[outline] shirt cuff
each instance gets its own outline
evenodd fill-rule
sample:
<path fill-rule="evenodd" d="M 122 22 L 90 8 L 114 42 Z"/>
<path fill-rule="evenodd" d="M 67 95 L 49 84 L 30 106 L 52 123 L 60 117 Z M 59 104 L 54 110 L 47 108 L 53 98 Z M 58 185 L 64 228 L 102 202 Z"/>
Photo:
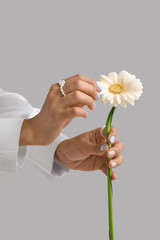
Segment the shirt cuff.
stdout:
<path fill-rule="evenodd" d="M 1 170 L 10 172 L 17 173 L 18 168 L 22 166 L 27 152 L 27 147 L 19 147 L 19 138 L 22 125 L 24 118 L 1 118 L 0 121 L 0 128 L 1 132 L 0 143 L 1 148 L 0 149 L 0 168 Z M 9 133 L 10 134 L 6 134 L 6 130 L 7 128 L 7 133 Z"/>
<path fill-rule="evenodd" d="M 22 168 L 23 164 L 24 165 L 26 154 L 27 156 L 27 146 L 19 146 L 18 152 L 17 165 L 18 168 Z"/>
<path fill-rule="evenodd" d="M 69 172 L 69 168 L 68 168 L 62 163 L 57 159 L 54 156 L 55 152 L 57 147 L 60 142 L 66 139 L 68 139 L 68 137 L 61 133 L 54 141 L 54 142 L 49 145 L 45 146 L 38 145 L 30 146 L 27 147 L 27 158 L 29 158 L 34 164 L 35 165 L 50 175 L 54 176 L 52 177 L 60 178 L 67 174 Z"/>

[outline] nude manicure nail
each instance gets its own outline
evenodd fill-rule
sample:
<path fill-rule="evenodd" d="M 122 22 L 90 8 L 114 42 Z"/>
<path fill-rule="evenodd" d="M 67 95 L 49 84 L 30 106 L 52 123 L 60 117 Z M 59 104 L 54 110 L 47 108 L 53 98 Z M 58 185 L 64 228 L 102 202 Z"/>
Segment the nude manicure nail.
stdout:
<path fill-rule="evenodd" d="M 99 100 L 100 96 L 100 95 L 97 91 L 97 96 Z"/>
<path fill-rule="evenodd" d="M 115 136 L 111 136 L 110 138 L 110 142 L 113 143 L 114 143 L 115 139 Z"/>
<path fill-rule="evenodd" d="M 103 144 L 102 146 L 101 144 L 100 151 L 104 151 L 106 147 L 106 144 Z"/>
<path fill-rule="evenodd" d="M 100 91 L 102 91 L 103 90 L 99 83 L 97 81 L 97 86 Z"/>
<path fill-rule="evenodd" d="M 109 154 L 110 158 L 111 157 L 115 155 L 115 151 L 110 151 Z"/>
<path fill-rule="evenodd" d="M 112 167 L 116 167 L 117 165 L 117 163 L 116 162 L 112 162 L 111 165 Z"/>

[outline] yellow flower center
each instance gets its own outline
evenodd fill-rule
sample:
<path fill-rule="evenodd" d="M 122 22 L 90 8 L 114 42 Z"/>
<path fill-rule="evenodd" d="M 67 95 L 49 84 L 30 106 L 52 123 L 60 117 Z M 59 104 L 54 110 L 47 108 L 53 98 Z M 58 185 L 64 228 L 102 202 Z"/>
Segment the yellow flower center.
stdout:
<path fill-rule="evenodd" d="M 109 87 L 109 91 L 115 94 L 119 94 L 125 92 L 126 91 L 126 87 L 121 83 L 115 83 L 117 84 L 113 84 Z"/>

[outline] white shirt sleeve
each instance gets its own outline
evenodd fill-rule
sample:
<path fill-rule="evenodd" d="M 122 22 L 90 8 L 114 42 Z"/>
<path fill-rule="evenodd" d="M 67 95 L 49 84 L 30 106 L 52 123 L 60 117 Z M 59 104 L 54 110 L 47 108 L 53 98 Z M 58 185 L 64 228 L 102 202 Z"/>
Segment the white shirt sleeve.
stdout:
<path fill-rule="evenodd" d="M 68 173 L 69 169 L 57 159 L 54 157 L 55 151 L 59 143 L 64 140 L 69 138 L 62 133 L 57 137 L 53 143 L 47 146 L 19 146 L 19 138 L 22 124 L 24 119 L 33 117 L 39 113 L 40 109 L 32 107 L 32 106 L 27 100 L 27 99 L 17 93 L 7 92 L 1 89 L 0 90 L 0 170 L 12 172 L 16 173 L 19 170 L 17 169 L 22 167 L 26 159 L 30 159 L 33 163 L 35 165 L 45 172 L 54 177 L 59 178 L 63 176 Z"/>

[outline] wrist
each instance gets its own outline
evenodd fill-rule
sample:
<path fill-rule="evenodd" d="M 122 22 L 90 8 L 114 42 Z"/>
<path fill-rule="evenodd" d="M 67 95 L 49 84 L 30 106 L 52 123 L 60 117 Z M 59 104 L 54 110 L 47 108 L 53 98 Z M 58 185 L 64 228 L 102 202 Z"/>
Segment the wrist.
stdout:
<path fill-rule="evenodd" d="M 62 151 L 60 149 L 61 146 L 60 146 L 62 142 L 60 143 L 59 143 L 55 151 L 54 156 L 54 157 L 60 161 L 61 161 L 62 157 Z"/>
<path fill-rule="evenodd" d="M 67 139 L 65 140 L 64 140 L 58 144 L 58 145 L 55 151 L 54 157 L 67 166 L 68 158 L 67 160 L 67 155 L 65 153 L 65 144 L 67 140 L 68 142 L 68 139 Z"/>
<path fill-rule="evenodd" d="M 32 119 L 24 119 L 23 123 L 22 124 L 20 135 L 19 142 L 19 146 L 31 145 L 35 145 L 34 130 L 33 132 L 34 127 L 33 129 Z"/>

